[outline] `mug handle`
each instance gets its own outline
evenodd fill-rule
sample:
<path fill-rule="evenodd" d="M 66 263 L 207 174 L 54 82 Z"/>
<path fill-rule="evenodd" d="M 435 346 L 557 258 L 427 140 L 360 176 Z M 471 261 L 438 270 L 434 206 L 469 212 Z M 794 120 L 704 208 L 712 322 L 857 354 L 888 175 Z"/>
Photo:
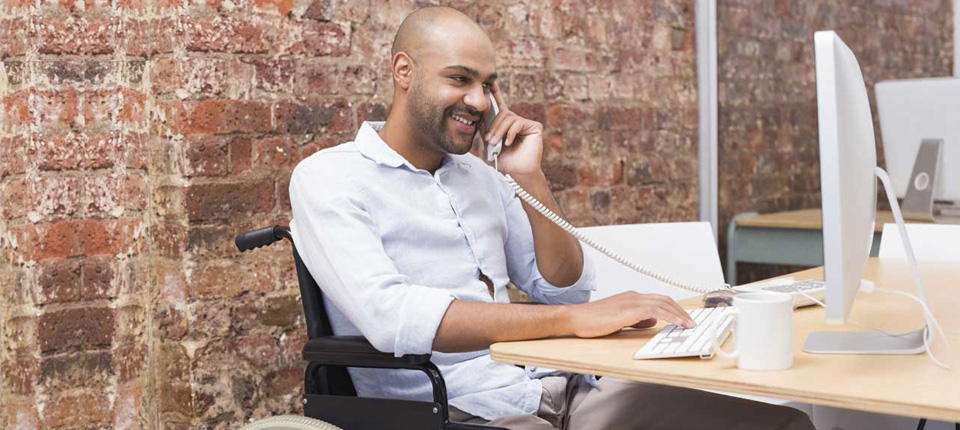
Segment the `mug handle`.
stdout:
<path fill-rule="evenodd" d="M 740 311 L 737 309 L 733 309 L 726 318 L 721 318 L 717 319 L 710 329 L 710 337 L 713 350 L 722 357 L 730 359 L 736 359 L 739 355 L 739 345 L 733 351 L 729 352 L 723 350 L 718 339 L 718 331 L 720 327 L 728 318 L 736 320 L 735 322 L 739 324 L 739 319 Z"/>

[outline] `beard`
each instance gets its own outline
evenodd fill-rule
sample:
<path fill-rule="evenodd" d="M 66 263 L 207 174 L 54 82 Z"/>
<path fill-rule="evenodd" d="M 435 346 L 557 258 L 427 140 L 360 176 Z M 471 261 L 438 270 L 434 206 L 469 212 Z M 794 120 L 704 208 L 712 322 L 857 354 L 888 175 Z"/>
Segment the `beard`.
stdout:
<path fill-rule="evenodd" d="M 470 151 L 477 129 L 470 137 L 452 128 L 449 120 L 455 111 L 470 112 L 471 109 L 450 107 L 442 108 L 432 99 L 428 97 L 419 79 L 415 79 L 409 96 L 411 123 L 421 143 L 444 153 L 461 155 Z"/>

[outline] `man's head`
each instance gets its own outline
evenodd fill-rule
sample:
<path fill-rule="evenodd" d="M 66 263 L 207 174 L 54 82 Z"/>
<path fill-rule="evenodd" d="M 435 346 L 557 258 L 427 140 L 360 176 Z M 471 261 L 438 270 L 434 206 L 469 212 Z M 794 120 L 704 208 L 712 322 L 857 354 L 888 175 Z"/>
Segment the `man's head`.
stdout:
<path fill-rule="evenodd" d="M 405 18 L 396 35 L 392 50 L 392 69 L 395 88 L 393 108 L 409 127 L 418 144 L 432 150 L 448 153 L 462 154 L 468 152 L 481 121 L 481 113 L 490 108 L 489 98 L 490 86 L 495 78 L 495 55 L 492 43 L 481 27 L 467 16 L 457 10 L 445 7 L 428 7 L 417 10 Z"/>

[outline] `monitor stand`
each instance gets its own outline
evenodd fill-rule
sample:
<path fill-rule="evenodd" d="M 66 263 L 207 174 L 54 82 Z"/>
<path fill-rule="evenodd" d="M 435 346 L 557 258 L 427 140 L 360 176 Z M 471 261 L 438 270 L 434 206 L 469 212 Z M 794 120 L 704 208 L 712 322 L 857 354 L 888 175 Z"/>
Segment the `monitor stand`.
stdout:
<path fill-rule="evenodd" d="M 903 216 L 907 219 L 934 222 L 935 218 L 934 213 L 934 191 L 941 163 L 943 139 L 923 139 L 917 153 L 914 166 L 909 181 L 903 204 Z"/>
<path fill-rule="evenodd" d="M 933 343 L 933 328 L 937 325 L 925 314 L 926 325 L 915 331 L 904 333 L 892 333 L 888 334 L 872 331 L 841 332 L 843 331 L 815 332 L 809 334 L 802 351 L 819 354 L 886 354 L 909 355 L 925 352 L 927 346 Z M 883 185 L 897 225 L 908 262 L 911 267 L 919 298 L 929 309 L 929 303 L 926 296 L 916 259 L 905 227 L 904 218 L 894 193 L 893 187 L 888 175 L 883 169 L 876 167 L 875 174 Z"/>
<path fill-rule="evenodd" d="M 903 203 L 903 215 L 905 219 L 919 221 L 952 224 L 960 224 L 960 207 L 941 204 L 936 203 L 935 199 L 937 182 L 941 167 L 943 139 L 923 139 L 917 153 L 914 166 L 912 171 Z"/>

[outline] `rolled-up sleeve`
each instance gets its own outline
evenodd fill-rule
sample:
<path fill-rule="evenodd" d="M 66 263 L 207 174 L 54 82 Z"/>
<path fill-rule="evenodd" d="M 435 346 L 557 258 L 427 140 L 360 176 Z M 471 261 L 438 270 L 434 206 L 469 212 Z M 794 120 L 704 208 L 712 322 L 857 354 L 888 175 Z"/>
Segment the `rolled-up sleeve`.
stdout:
<path fill-rule="evenodd" d="M 373 218 L 365 206 L 362 192 L 346 176 L 325 174 L 322 170 L 301 166 L 294 171 L 289 188 L 293 217 L 291 224 L 295 244 L 308 270 L 321 287 L 325 298 L 338 308 L 376 349 L 400 356 L 408 354 L 425 354 L 431 352 L 437 329 L 454 296 L 446 290 L 410 283 L 408 277 L 400 273 L 385 252 Z"/>
<path fill-rule="evenodd" d="M 505 247 L 508 273 L 512 282 L 537 302 L 549 304 L 572 304 L 588 302 L 590 298 L 590 292 L 596 289 L 596 280 L 595 269 L 589 258 L 583 253 L 583 266 L 580 278 L 572 285 L 565 287 L 558 287 L 545 280 L 537 267 L 532 228 L 526 213 L 523 209 L 521 200 L 514 195 L 508 187 L 502 192 L 507 222 L 508 235 Z"/>

